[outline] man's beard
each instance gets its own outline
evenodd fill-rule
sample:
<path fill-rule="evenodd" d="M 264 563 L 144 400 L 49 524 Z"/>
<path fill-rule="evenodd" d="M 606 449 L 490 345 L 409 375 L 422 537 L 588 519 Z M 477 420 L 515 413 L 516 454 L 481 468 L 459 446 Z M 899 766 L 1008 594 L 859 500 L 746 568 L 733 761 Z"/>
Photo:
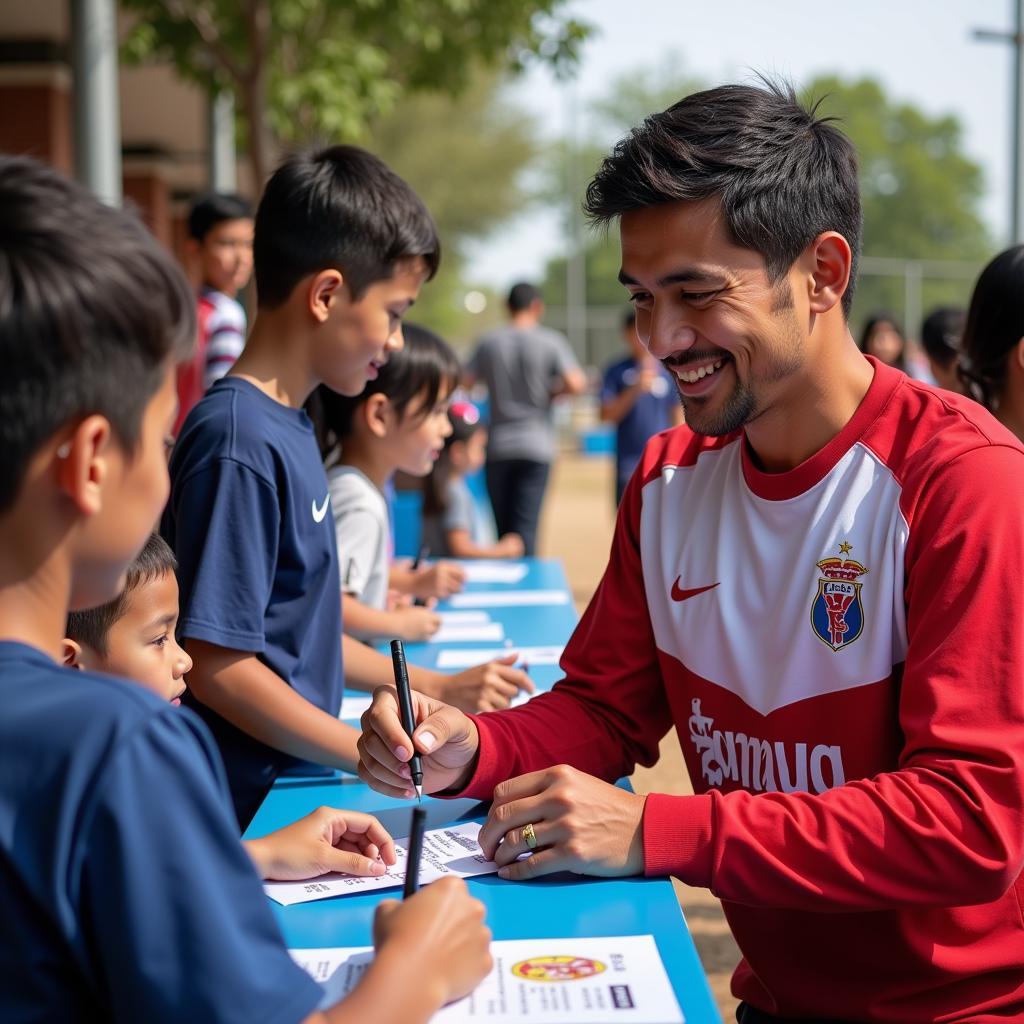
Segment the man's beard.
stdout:
<path fill-rule="evenodd" d="M 708 436 L 722 436 L 736 432 L 765 412 L 758 400 L 753 383 L 741 381 L 736 372 L 734 358 L 717 372 L 722 373 L 730 363 L 737 380 L 732 391 L 717 410 L 708 409 L 709 398 L 688 398 L 678 393 L 686 423 L 695 432 Z M 756 383 L 762 385 L 776 383 L 798 371 L 803 363 L 803 345 L 795 315 L 795 307 L 788 282 L 783 280 L 774 292 L 774 300 L 771 312 L 782 321 L 780 335 L 784 342 L 781 352 Z"/>

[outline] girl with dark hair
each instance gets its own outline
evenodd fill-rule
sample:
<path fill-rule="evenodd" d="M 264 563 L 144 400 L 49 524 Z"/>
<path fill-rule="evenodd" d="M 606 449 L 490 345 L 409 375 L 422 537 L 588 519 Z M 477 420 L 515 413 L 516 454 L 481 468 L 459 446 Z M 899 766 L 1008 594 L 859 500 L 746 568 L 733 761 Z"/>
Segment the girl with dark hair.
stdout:
<path fill-rule="evenodd" d="M 858 345 L 861 351 L 878 359 L 884 363 L 906 372 L 906 345 L 904 336 L 894 317 L 885 312 L 875 312 L 865 322 Z"/>
<path fill-rule="evenodd" d="M 1024 439 L 1024 245 L 1017 245 L 996 256 L 983 270 L 974 288 L 963 335 L 960 374 L 968 394 L 985 406 L 1017 437 Z"/>
<path fill-rule="evenodd" d="M 468 402 L 455 402 L 448 411 L 451 432 L 432 472 L 424 481 L 423 526 L 423 544 L 436 554 L 462 558 L 516 558 L 524 555 L 523 539 L 517 533 L 507 533 L 495 542 L 492 529 L 482 513 L 466 482 L 466 478 L 481 469 L 485 462 L 487 431 L 475 406 Z"/>
<path fill-rule="evenodd" d="M 424 328 L 408 324 L 404 329 L 404 343 L 357 397 L 342 396 L 321 386 L 310 408 L 327 468 L 344 599 L 342 617 L 345 632 L 365 641 L 389 636 L 414 641 L 426 640 L 440 626 L 440 617 L 428 607 L 408 605 L 389 608 L 389 589 L 397 584 L 390 571 L 390 519 L 384 489 L 396 470 L 420 477 L 430 472 L 451 429 L 448 417 L 448 401 L 459 380 L 460 367 L 457 357 L 442 339 Z M 423 599 L 444 596 L 460 588 L 465 574 L 459 567 L 437 563 L 416 573 L 413 596 Z"/>

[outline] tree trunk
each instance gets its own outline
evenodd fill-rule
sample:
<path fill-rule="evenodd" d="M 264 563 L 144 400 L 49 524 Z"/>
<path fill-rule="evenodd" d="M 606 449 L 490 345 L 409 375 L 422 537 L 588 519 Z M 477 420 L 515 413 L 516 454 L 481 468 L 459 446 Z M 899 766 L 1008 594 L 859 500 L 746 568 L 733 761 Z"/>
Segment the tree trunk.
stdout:
<path fill-rule="evenodd" d="M 275 158 L 275 145 L 267 121 L 267 92 L 269 39 L 271 24 L 270 0 L 250 0 L 246 10 L 247 31 L 249 39 L 250 64 L 245 80 L 240 83 L 240 102 L 248 127 L 248 151 L 253 171 L 255 192 L 258 197 L 262 190 Z"/>

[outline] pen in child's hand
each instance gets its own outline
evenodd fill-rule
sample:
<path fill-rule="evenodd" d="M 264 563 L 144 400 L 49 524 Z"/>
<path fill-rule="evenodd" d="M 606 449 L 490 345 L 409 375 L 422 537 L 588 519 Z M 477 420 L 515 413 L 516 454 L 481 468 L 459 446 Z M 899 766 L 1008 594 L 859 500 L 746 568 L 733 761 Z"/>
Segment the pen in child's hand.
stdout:
<path fill-rule="evenodd" d="M 403 900 L 417 893 L 426 816 L 426 812 L 423 807 L 417 806 L 412 809 L 409 842 L 403 891 Z"/>
<path fill-rule="evenodd" d="M 394 673 L 402 724 L 411 742 L 416 723 L 413 712 L 408 673 L 403 643 L 399 638 L 391 641 L 391 649 Z M 418 800 L 422 801 L 422 767 L 420 757 L 413 746 L 412 756 L 409 763 L 411 776 L 417 795 Z"/>
<path fill-rule="evenodd" d="M 429 555 L 429 546 L 424 543 L 419 549 L 412 564 L 411 571 L 413 574 L 418 570 L 421 564 Z M 422 598 L 418 597 L 414 599 L 414 606 L 426 606 L 426 600 Z"/>

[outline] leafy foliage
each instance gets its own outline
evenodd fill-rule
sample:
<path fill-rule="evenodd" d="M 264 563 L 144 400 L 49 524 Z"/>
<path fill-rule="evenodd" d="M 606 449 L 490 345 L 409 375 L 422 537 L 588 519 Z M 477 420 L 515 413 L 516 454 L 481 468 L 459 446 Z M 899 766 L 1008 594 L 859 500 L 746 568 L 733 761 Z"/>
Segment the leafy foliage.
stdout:
<path fill-rule="evenodd" d="M 236 93 L 258 181 L 262 181 L 272 160 L 273 142 L 304 142 L 316 137 L 360 141 L 372 119 L 394 108 L 399 97 L 418 90 L 461 91 L 481 65 L 521 67 L 534 58 L 549 62 L 560 72 L 572 66 L 588 27 L 560 12 L 567 0 L 121 0 L 138 17 L 125 43 L 125 53 L 134 60 L 162 59 L 172 62 L 181 74 L 210 90 L 231 89 Z"/>
<path fill-rule="evenodd" d="M 978 210 L 984 187 L 983 170 L 964 152 L 962 127 L 955 115 L 929 115 L 913 105 L 895 100 L 873 79 L 847 81 L 831 75 L 812 80 L 801 95 L 808 102 L 820 101 L 819 113 L 836 118 L 858 148 L 864 220 L 864 255 L 963 262 L 981 265 L 991 253 L 991 241 Z M 663 69 L 660 75 L 632 75 L 616 81 L 595 108 L 601 130 L 618 125 L 617 137 L 648 113 L 659 110 L 699 86 L 677 69 L 675 80 Z M 614 230 L 592 236 L 586 250 L 587 297 L 589 306 L 622 303 L 625 295 L 615 280 L 619 264 L 618 241 Z M 902 276 L 887 277 L 864 274 L 858 286 L 852 319 L 855 327 L 874 309 L 890 309 L 898 318 L 904 308 L 904 281 Z M 924 310 L 940 303 L 967 304 L 972 281 L 968 275 L 958 280 L 925 279 L 922 292 Z M 565 301 L 565 259 L 549 263 L 545 290 L 553 307 Z M 607 144 L 595 150 L 595 131 L 578 156 L 581 167 L 596 167 L 595 153 L 607 151 Z M 575 202 L 582 194 L 583 184 L 576 191 Z"/>

